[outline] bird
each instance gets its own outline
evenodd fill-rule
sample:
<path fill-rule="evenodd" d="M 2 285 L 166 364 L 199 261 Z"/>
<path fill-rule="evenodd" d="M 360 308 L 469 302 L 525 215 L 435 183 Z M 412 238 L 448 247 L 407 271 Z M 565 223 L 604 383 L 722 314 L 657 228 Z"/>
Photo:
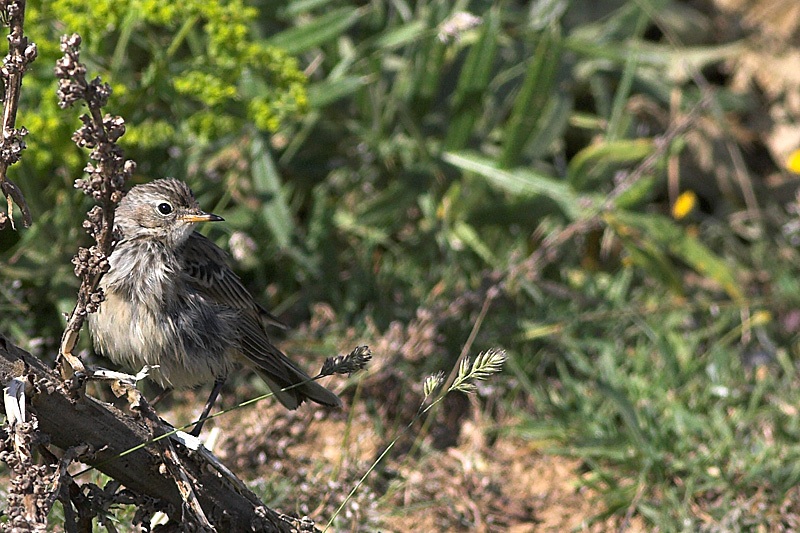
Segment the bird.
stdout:
<path fill-rule="evenodd" d="M 190 434 L 198 435 L 228 375 L 239 367 L 251 368 L 264 380 L 281 404 L 292 411 L 307 399 L 327 407 L 340 408 L 342 403 L 338 396 L 315 381 L 271 342 L 266 327 L 282 324 L 255 300 L 229 265 L 226 252 L 194 229 L 198 223 L 223 221 L 223 217 L 202 211 L 190 187 L 174 178 L 165 178 L 134 186 L 122 199 L 115 210 L 115 226 L 119 238 L 108 259 L 110 267 L 98 283 L 105 296 L 97 311 L 88 315 L 88 325 L 95 349 L 116 364 L 137 370 L 150 365 L 148 377 L 166 389 L 186 389 L 213 382 L 214 386 L 202 415 Z"/>

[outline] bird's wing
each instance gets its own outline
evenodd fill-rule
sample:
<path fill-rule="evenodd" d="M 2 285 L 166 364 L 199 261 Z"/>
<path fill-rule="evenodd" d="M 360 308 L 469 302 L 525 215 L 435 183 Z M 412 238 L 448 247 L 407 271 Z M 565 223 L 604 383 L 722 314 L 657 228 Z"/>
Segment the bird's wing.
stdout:
<path fill-rule="evenodd" d="M 257 304 L 236 275 L 227 264 L 224 252 L 209 240 L 197 233 L 193 233 L 185 243 L 183 273 L 189 284 L 205 297 L 222 306 L 226 306 L 240 312 L 236 326 L 239 336 L 238 343 L 242 354 L 266 381 L 277 397 L 287 407 L 294 410 L 306 397 L 327 406 L 340 407 L 341 403 L 337 396 L 313 381 L 305 382 L 311 378 L 271 343 L 264 327 L 265 321 L 281 323 Z M 287 390 L 280 390 L 286 387 L 294 387 Z"/>
<path fill-rule="evenodd" d="M 225 305 L 245 313 L 253 313 L 265 324 L 274 325 L 286 330 L 286 325 L 257 303 L 241 282 L 239 278 L 228 265 L 226 254 L 211 241 L 197 232 L 193 232 L 185 243 L 183 273 L 190 284 L 207 297 L 220 304 Z"/>
<path fill-rule="evenodd" d="M 341 400 L 333 393 L 315 381 L 277 348 L 273 345 L 263 333 L 259 334 L 260 327 L 252 318 L 246 317 L 237 324 L 242 339 L 240 345 L 243 354 L 253 365 L 258 374 L 264 379 L 279 401 L 289 409 L 296 409 L 306 398 L 326 406 L 340 408 L 342 404 Z"/>

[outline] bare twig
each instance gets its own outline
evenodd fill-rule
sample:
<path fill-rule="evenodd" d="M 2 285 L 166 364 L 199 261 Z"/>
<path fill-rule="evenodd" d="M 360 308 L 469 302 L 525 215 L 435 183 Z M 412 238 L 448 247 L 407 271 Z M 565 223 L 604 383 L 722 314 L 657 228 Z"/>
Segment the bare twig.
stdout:
<path fill-rule="evenodd" d="M 107 115 L 103 116 L 101 108 L 106 104 L 111 93 L 111 87 L 97 78 L 87 83 L 86 68 L 79 59 L 81 39 L 77 34 L 62 37 L 61 46 L 64 55 L 58 62 L 55 70 L 59 83 L 58 95 L 60 107 L 65 108 L 84 100 L 90 112 L 80 117 L 83 124 L 72 137 L 77 146 L 91 148 L 90 159 L 94 162 L 88 164 L 85 169 L 87 176 L 76 180 L 75 186 L 94 198 L 99 203 L 89 211 L 82 227 L 95 239 L 96 244 L 88 249 L 81 247 L 73 260 L 76 274 L 81 280 L 76 306 L 70 316 L 62 338 L 57 366 L 66 380 L 74 373 L 86 373 L 83 363 L 71 353 L 77 342 L 86 314 L 96 311 L 103 298 L 102 290 L 98 288 L 99 281 L 109 267 L 107 259 L 115 244 L 113 219 L 115 207 L 122 198 L 124 182 L 132 175 L 136 166 L 133 161 L 125 159 L 123 150 L 115 143 L 125 132 L 124 120 L 120 117 Z"/>
<path fill-rule="evenodd" d="M 24 136 L 28 133 L 25 128 L 16 129 L 15 125 L 23 76 L 29 65 L 37 57 L 37 49 L 35 43 L 30 43 L 23 33 L 25 6 L 25 0 L 0 1 L 0 17 L 10 26 L 9 40 L 9 53 L 5 57 L 0 72 L 4 85 L 2 123 L 0 139 L 0 190 L 6 199 L 7 213 L 0 212 L 0 229 L 4 228 L 6 223 L 10 222 L 12 228 L 16 229 L 13 218 L 13 203 L 17 204 L 21 210 L 23 226 L 28 228 L 32 223 L 32 218 L 21 189 L 7 178 L 8 167 L 19 161 L 22 152 L 26 147 Z"/>
<path fill-rule="evenodd" d="M 43 515 L 47 516 L 56 500 L 61 499 L 63 504 L 64 499 L 63 496 L 68 495 L 70 490 L 75 483 L 72 477 L 68 471 L 68 467 L 74 462 L 92 453 L 92 447 L 84 443 L 71 447 L 65 451 L 60 459 L 53 454 L 46 446 L 40 446 L 39 450 L 43 457 L 47 458 L 50 464 L 55 465 L 51 485 L 43 506 L 42 511 Z"/>

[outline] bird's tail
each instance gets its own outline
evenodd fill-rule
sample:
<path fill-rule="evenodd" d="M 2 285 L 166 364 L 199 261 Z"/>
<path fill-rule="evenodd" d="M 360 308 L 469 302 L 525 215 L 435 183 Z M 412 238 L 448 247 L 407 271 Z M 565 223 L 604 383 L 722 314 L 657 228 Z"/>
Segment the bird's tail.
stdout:
<path fill-rule="evenodd" d="M 257 373 L 267 384 L 278 400 L 288 409 L 295 409 L 307 399 L 329 407 L 342 408 L 342 403 L 338 396 L 310 378 L 307 374 L 292 365 L 289 368 L 293 375 L 292 383 L 281 383 L 276 380 L 276 376 L 270 374 L 261 369 L 256 369 Z"/>

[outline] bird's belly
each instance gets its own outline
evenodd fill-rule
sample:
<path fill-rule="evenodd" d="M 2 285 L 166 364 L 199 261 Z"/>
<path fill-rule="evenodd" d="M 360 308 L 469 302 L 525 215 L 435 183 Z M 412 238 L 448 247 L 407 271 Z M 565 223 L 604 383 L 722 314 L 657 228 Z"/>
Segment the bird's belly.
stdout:
<path fill-rule="evenodd" d="M 231 338 L 226 332 L 233 317 L 202 306 L 180 306 L 184 312 L 162 310 L 155 313 L 146 306 L 131 301 L 113 292 L 107 292 L 105 301 L 101 304 L 97 313 L 88 315 L 89 326 L 93 337 L 95 348 L 114 362 L 138 373 L 146 364 L 154 368 L 149 371 L 148 376 L 163 387 L 188 388 L 213 381 L 217 378 L 227 375 L 234 366 L 233 350 L 226 340 Z"/>

